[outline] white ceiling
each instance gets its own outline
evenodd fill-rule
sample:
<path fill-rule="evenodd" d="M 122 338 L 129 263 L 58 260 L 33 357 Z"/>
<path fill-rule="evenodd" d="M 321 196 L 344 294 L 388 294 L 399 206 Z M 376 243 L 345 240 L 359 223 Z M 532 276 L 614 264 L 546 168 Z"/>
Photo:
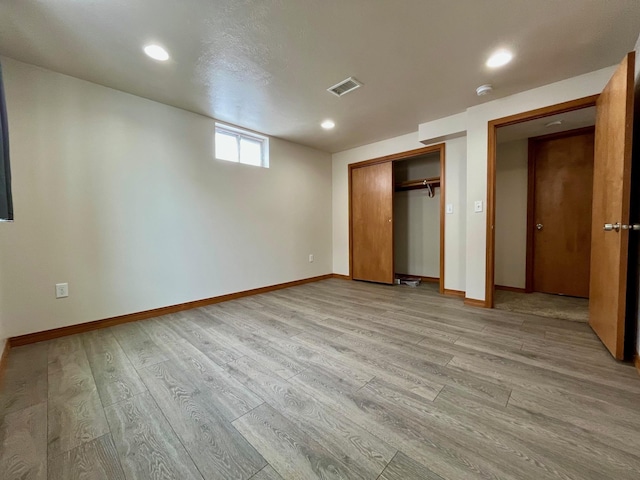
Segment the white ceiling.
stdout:
<path fill-rule="evenodd" d="M 497 129 L 497 139 L 498 143 L 506 143 L 512 141 L 530 138 L 548 134 L 557 133 L 595 125 L 596 115 L 596 107 L 590 107 L 561 114 L 549 116 L 542 118 L 503 127 Z M 561 125 L 553 125 L 548 127 L 545 125 L 556 121 L 562 121 Z"/>
<path fill-rule="evenodd" d="M 272 135 L 333 152 L 417 130 L 417 124 L 466 110 L 470 106 L 618 63 L 627 51 L 632 50 L 640 29 L 640 5 L 636 0 L 131 0 L 0 0 L 0 54 Z M 510 47 L 516 55 L 513 63 L 493 72 L 483 65 L 490 52 L 499 47 Z M 325 89 L 352 75 L 366 85 L 341 99 L 329 94 Z M 141 47 L 153 41 L 165 46 L 173 58 L 164 64 L 146 58 Z M 485 82 L 495 85 L 494 94 L 478 99 L 474 89 Z M 318 124 L 325 118 L 333 118 L 338 126 L 332 131 L 323 131 Z"/>

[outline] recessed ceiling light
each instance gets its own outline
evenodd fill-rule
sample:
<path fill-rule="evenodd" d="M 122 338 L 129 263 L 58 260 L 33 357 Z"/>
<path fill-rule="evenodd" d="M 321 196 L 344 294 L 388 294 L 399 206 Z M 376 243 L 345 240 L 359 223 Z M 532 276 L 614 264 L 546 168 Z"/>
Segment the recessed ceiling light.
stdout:
<path fill-rule="evenodd" d="M 545 127 L 550 127 L 555 126 L 562 125 L 563 121 L 564 120 L 556 120 L 545 124 Z"/>
<path fill-rule="evenodd" d="M 493 53 L 489 58 L 486 63 L 487 66 L 491 68 L 495 68 L 503 66 L 509 63 L 512 59 L 513 55 L 509 50 L 502 49 Z"/>
<path fill-rule="evenodd" d="M 335 127 L 335 123 L 331 120 L 326 120 L 321 123 L 321 127 L 326 130 L 329 130 L 334 128 Z"/>
<path fill-rule="evenodd" d="M 153 44 L 148 46 L 144 47 L 144 52 L 150 57 L 156 60 L 161 61 L 165 61 L 169 59 L 169 55 L 167 51 L 162 47 L 158 45 Z"/>

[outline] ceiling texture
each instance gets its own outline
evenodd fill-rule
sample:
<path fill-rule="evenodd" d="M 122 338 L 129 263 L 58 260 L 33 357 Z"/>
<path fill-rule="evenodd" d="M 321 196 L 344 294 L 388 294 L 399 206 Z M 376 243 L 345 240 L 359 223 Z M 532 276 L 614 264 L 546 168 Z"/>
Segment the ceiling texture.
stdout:
<path fill-rule="evenodd" d="M 640 31 L 640 1 L 634 0 L 183 0 L 0 0 L 0 54 L 5 56 L 205 115 L 219 120 L 331 152 L 335 152 L 417 130 L 418 124 L 462 111 L 474 105 L 618 63 L 633 47 Z M 493 71 L 484 66 L 489 54 L 500 46 L 511 49 L 516 56 L 508 66 Z M 365 86 L 338 99 L 326 89 L 352 75 Z M 172 59 L 162 64 L 145 57 L 142 47 L 155 42 L 168 49 Z M 475 88 L 484 83 L 494 84 L 495 92 L 485 97 L 476 97 Z M 336 129 L 324 132 L 318 124 L 327 117 L 335 120 Z"/>

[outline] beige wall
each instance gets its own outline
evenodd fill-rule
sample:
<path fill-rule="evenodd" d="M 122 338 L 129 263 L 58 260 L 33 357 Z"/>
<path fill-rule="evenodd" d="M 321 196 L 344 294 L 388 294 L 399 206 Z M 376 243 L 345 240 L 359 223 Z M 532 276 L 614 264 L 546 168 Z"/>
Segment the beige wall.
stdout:
<path fill-rule="evenodd" d="M 3 273 L 2 266 L 1 257 L 7 253 L 0 251 L 0 357 L 1 359 L 5 348 L 7 348 L 7 342 L 9 335 L 9 330 L 7 324 L 7 318 L 5 310 L 5 301 L 4 296 L 7 290 L 4 284 L 5 274 Z M 13 225 L 10 223 L 0 223 L 0 239 L 5 231 Z M 3 374 L 0 371 L 0 376 Z M 0 242 L 0 248 L 2 245 Z"/>
<path fill-rule="evenodd" d="M 348 219 L 349 209 L 348 186 L 348 165 L 354 163 L 396 153 L 417 149 L 426 146 L 417 140 L 418 132 L 409 134 L 337 153 L 333 155 L 333 268 L 335 273 L 349 275 L 349 238 Z M 466 159 L 466 139 L 461 137 L 445 141 L 446 167 L 446 196 L 445 203 L 453 203 L 454 213 L 445 215 L 445 288 L 455 290 L 465 291 L 465 247 Z"/>
<path fill-rule="evenodd" d="M 495 285 L 524 288 L 526 283 L 527 186 L 528 178 L 528 139 L 523 139 L 501 144 L 497 146 L 496 181 L 496 212 L 495 235 Z"/>
<path fill-rule="evenodd" d="M 394 198 L 394 251 L 395 269 L 397 273 L 440 278 L 440 189 L 436 188 L 434 198 L 428 197 L 426 190 L 413 190 L 402 192 L 396 192 Z M 436 177 L 440 176 L 440 163 L 439 154 L 425 159 L 415 160 L 396 163 L 396 180 L 406 180 Z"/>
<path fill-rule="evenodd" d="M 331 238 L 331 155 L 277 139 L 271 139 L 270 168 L 265 169 L 215 160 L 213 156 L 214 120 L 46 70 L 3 58 L 11 144 L 16 223 L 0 227 L 0 268 L 4 282 L 2 311 L 8 337 L 330 273 L 332 269 Z M 70 298 L 55 300 L 54 283 L 69 282 Z M 315 263 L 308 263 L 308 254 L 315 254 Z"/>

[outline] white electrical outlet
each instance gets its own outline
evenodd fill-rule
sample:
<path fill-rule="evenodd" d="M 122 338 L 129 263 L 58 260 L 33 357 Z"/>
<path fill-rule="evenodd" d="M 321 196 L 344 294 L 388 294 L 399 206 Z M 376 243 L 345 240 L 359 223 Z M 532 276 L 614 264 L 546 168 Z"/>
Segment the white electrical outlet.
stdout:
<path fill-rule="evenodd" d="M 309 263 L 313 263 L 314 261 L 314 256 L 315 255 L 311 254 L 309 256 Z"/>
<path fill-rule="evenodd" d="M 56 293 L 56 298 L 65 298 L 69 296 L 69 290 L 68 283 L 60 283 L 55 285 Z"/>
<path fill-rule="evenodd" d="M 477 200 L 479 201 L 475 201 L 474 206 L 474 211 L 475 213 L 479 213 L 483 211 L 483 201 L 481 200 Z"/>
<path fill-rule="evenodd" d="M 454 207 L 452 203 L 448 203 L 447 205 L 446 203 L 446 213 L 449 214 L 453 214 L 454 210 Z"/>

